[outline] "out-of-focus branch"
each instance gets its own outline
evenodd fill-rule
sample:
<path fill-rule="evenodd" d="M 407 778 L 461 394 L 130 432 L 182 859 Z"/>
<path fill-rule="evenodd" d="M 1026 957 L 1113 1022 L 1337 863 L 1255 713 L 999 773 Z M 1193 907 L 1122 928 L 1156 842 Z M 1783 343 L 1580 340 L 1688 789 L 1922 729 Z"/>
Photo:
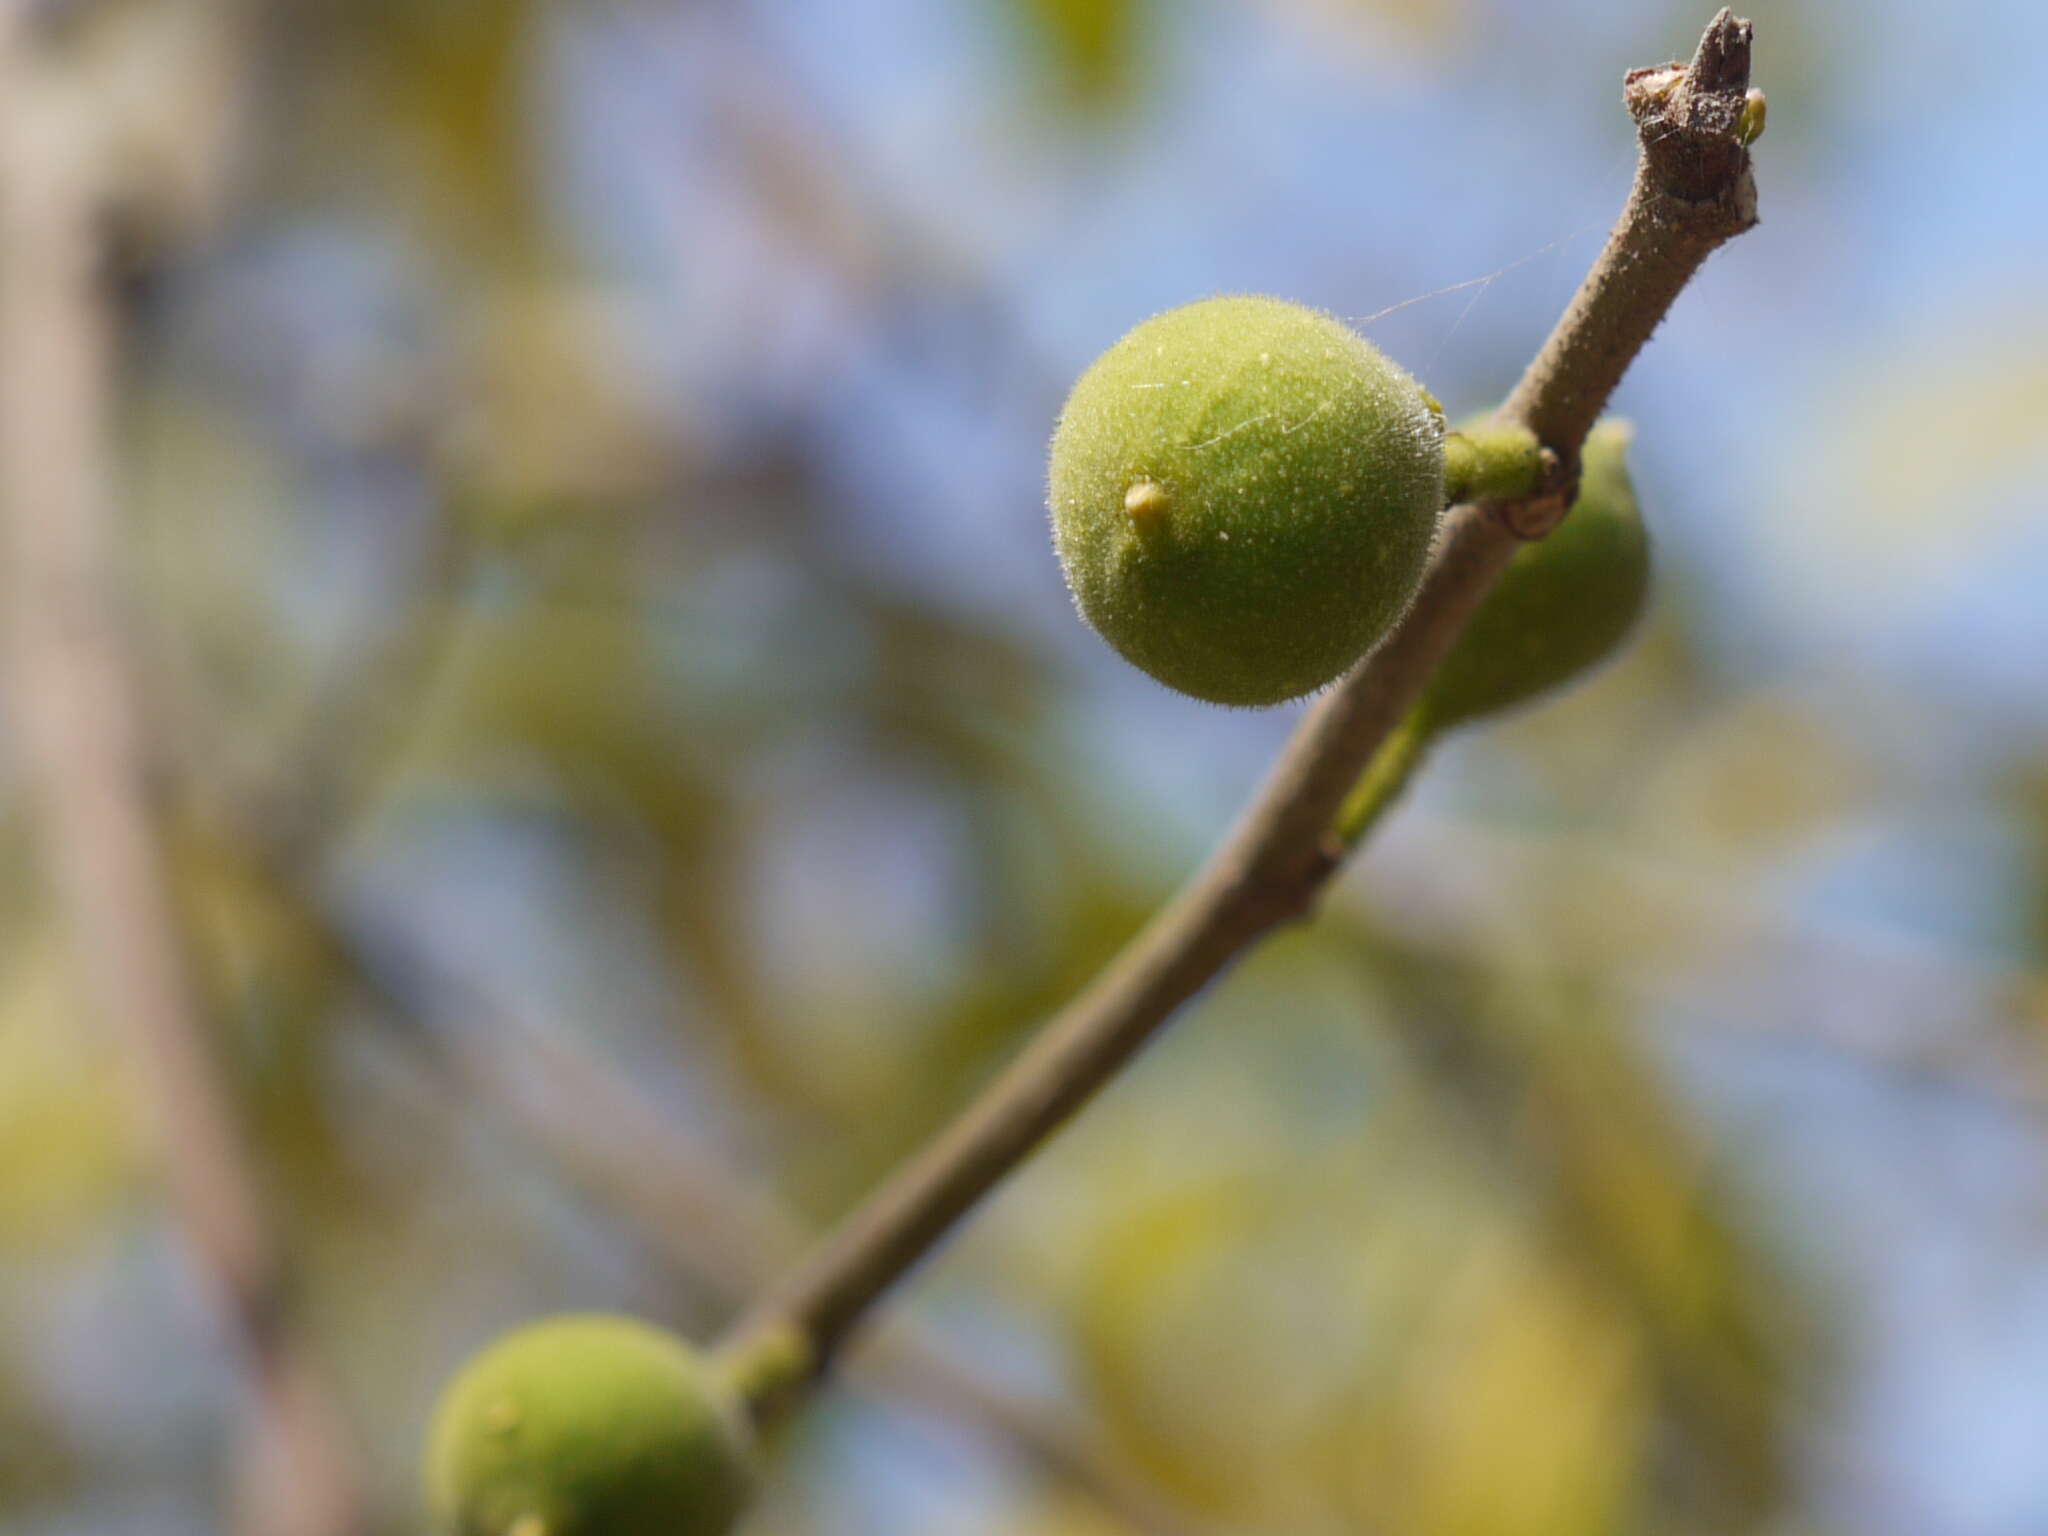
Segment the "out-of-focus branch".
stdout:
<path fill-rule="evenodd" d="M 1688 1037 L 1722 1037 L 1823 1056 L 1882 1082 L 2003 1115 L 2039 1133 L 2048 1132 L 2048 1065 L 2039 1048 L 2038 1020 L 2048 1019 L 2048 975 L 1858 917 L 1799 912 L 1736 890 L 1729 883 L 1614 846 L 1593 847 L 1550 833 L 1485 825 L 1412 808 L 1406 820 L 1427 827 L 1426 846 L 1409 850 L 1408 872 L 1425 879 L 1429 869 L 1452 867 L 1478 874 L 1483 889 L 1572 889 L 1590 934 L 1614 935 L 1616 925 L 1654 913 L 1704 947 L 1724 973 L 1750 979 L 1792 962 L 1824 970 L 1834 980 L 1836 1006 L 1825 1010 L 1729 1008 L 1707 1014 L 1687 1009 L 1670 1027 Z M 1371 931 L 1386 933 L 1414 952 L 1455 964 L 1473 959 L 1474 947 L 1410 902 L 1378 901 L 1354 891 L 1348 904 Z M 1934 1026 L 1929 1012 L 1934 998 L 1989 997 L 1994 1024 L 1964 1033 Z M 1593 963 L 1595 953 L 1569 943 L 1551 957 L 1562 970 Z M 1405 860 L 1395 858 L 1392 884 L 1400 886 Z"/>
<path fill-rule="evenodd" d="M 1216 854 L 1095 982 L 1048 1024 L 1023 1054 L 947 1129 L 845 1219 L 804 1264 L 759 1301 L 725 1344 L 735 1357 L 794 1338 L 807 1352 L 804 1376 L 754 1408 L 765 1419 L 788 1409 L 817 1381 L 876 1301 L 945 1238 L 955 1224 L 1120 1070 L 1168 1019 L 1266 934 L 1305 913 L 1340 864 L 1344 850 L 1330 830 L 1340 804 L 1377 748 L 1409 710 L 1522 541 L 1547 533 L 1570 505 L 1580 444 L 1623 372 L 1709 253 L 1755 223 L 1755 195 L 1740 126 L 1748 81 L 1751 28 L 1724 9 L 1708 27 L 1691 64 L 1633 72 L 1625 88 L 1642 149 L 1629 201 L 1586 281 L 1499 416 L 1502 425 L 1532 428 L 1551 458 L 1550 484 L 1535 499 L 1452 508 L 1412 606 L 1387 639 L 1303 720 L 1269 777 Z"/>
<path fill-rule="evenodd" d="M 190 774 L 189 794 L 201 801 L 231 792 L 274 824 L 265 828 L 268 843 L 289 864 L 311 866 L 321 853 L 341 845 L 373 812 L 378 796 L 428 714 L 432 693 L 446 681 L 465 615 L 464 590 L 475 562 L 472 544 L 443 507 L 418 552 L 407 592 L 388 600 L 393 617 L 348 670 L 317 688 L 303 734 L 257 784 L 213 786 L 203 774 Z"/>
<path fill-rule="evenodd" d="M 85 989 L 117 1040 L 151 1133 L 179 1227 L 233 1325 L 267 1442 L 281 1454 L 279 1515 L 290 1536 L 354 1536 L 368 1528 L 341 1424 L 295 1320 L 286 1267 L 198 1002 L 149 801 L 141 704 L 119 564 L 111 444 L 114 326 L 104 263 L 105 207 L 99 194 L 94 138 L 67 91 L 47 76 L 19 4 L 0 9 L 0 524 L 6 531 L 8 662 L 28 786 L 40 810 L 40 836 Z"/>

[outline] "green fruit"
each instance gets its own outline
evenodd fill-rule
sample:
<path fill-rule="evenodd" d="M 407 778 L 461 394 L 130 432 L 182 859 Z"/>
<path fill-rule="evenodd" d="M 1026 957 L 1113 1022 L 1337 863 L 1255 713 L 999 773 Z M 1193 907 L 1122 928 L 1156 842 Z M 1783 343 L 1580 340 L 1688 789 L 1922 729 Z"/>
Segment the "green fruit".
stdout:
<path fill-rule="evenodd" d="M 1441 732 L 1515 706 L 1563 685 L 1607 658 L 1625 639 L 1644 606 L 1649 578 L 1649 544 L 1624 459 L 1633 430 L 1624 422 L 1608 420 L 1596 425 L 1583 446 L 1579 495 L 1563 522 L 1549 536 L 1519 549 L 1408 716 L 1385 740 L 1340 809 L 1333 830 L 1345 846 L 1356 845 L 1399 796 Z"/>
<path fill-rule="evenodd" d="M 1415 381 L 1340 320 L 1272 298 L 1235 296 L 1202 300 L 1144 322 L 1113 346 L 1076 382 L 1052 439 L 1049 480 L 1055 545 L 1080 614 L 1124 657 L 1169 687 L 1221 705 L 1269 705 L 1311 692 L 1341 675 L 1379 638 L 1410 601 L 1427 557 L 1444 499 L 1442 414 Z"/>
<path fill-rule="evenodd" d="M 1548 537 L 1521 547 L 1427 688 L 1420 708 L 1431 731 L 1438 731 L 1512 707 L 1568 682 L 1607 657 L 1625 639 L 1643 608 L 1649 581 L 1649 542 L 1624 460 L 1632 429 L 1611 419 L 1596 426 L 1584 443 L 1579 497 L 1562 523 Z"/>
<path fill-rule="evenodd" d="M 446 1388 L 437 1407 L 428 1441 L 427 1489 L 437 1529 L 449 1536 L 721 1536 L 732 1528 L 748 1499 L 752 1481 L 739 1410 L 698 1352 L 687 1343 L 651 1325 L 619 1316 L 573 1315 L 542 1320 L 508 1334 L 471 1361 Z"/>

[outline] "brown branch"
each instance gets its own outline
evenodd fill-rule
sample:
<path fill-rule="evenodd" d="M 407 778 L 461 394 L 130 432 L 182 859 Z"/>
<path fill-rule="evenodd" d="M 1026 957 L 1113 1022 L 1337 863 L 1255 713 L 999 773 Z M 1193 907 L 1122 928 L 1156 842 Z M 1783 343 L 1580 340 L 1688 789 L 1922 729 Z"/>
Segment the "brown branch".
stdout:
<path fill-rule="evenodd" d="M 115 1035 L 155 1146 L 177 1222 L 241 1342 L 265 1445 L 282 1451 L 290 1536 L 350 1536 L 367 1528 L 339 1420 L 295 1323 L 284 1257 L 268 1220 L 226 1084 L 207 1037 L 149 802 L 135 661 L 118 572 L 111 450 L 114 330 L 104 267 L 104 206 L 94 179 L 98 160 L 83 121 L 25 34 L 19 6 L 0 16 L 0 518 L 7 536 L 8 661 L 29 789 L 40 803 L 42 840 L 84 989 Z"/>
<path fill-rule="evenodd" d="M 1411 609 L 1387 640 L 1305 718 L 1267 781 L 1217 853 L 1096 981 L 1056 1018 L 962 1116 L 852 1213 L 803 1265 L 761 1299 L 727 1341 L 735 1352 L 793 1331 L 809 1345 L 808 1375 L 756 1412 L 770 1418 L 819 1378 L 875 1300 L 934 1247 L 961 1217 L 1116 1073 L 1167 1019 L 1269 930 L 1303 915 L 1340 861 L 1329 831 L 1340 802 L 1377 747 L 1409 708 L 1522 539 L 1548 530 L 1568 507 L 1578 446 L 1624 371 L 1707 254 L 1755 220 L 1748 156 L 1736 132 L 1747 82 L 1751 28 L 1723 10 L 1708 27 L 1692 65 L 1630 74 L 1626 96 L 1643 145 L 1634 186 L 1617 226 L 1582 288 L 1500 415 L 1535 430 L 1554 460 L 1549 493 L 1529 503 L 1455 507 Z"/>
<path fill-rule="evenodd" d="M 1608 242 L 1559 322 L 1499 413 L 1504 419 L 1529 426 L 1545 444 L 1566 458 L 1577 450 L 1629 365 L 1688 282 L 1715 248 L 1756 224 L 1756 190 L 1739 130 L 1750 71 L 1751 26 L 1723 9 L 1704 33 L 1693 61 L 1635 70 L 1624 79 L 1624 100 L 1638 127 L 1641 155 L 1627 204 Z"/>

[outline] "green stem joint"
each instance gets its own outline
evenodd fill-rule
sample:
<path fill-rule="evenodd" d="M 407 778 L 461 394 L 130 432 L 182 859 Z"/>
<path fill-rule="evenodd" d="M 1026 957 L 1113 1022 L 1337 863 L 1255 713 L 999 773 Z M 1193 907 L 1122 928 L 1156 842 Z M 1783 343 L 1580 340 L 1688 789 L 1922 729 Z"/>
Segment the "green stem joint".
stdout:
<path fill-rule="evenodd" d="M 1453 505 L 1476 502 L 1521 500 L 1537 495 L 1543 486 L 1542 448 L 1535 434 L 1525 427 L 1488 425 L 1448 432 L 1444 440 L 1446 503 Z"/>

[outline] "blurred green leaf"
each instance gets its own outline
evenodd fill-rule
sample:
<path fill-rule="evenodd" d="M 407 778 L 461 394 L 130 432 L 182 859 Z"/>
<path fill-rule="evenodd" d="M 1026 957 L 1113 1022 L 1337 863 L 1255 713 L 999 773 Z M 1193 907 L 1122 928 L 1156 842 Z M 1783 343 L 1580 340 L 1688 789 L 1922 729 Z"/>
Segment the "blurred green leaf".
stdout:
<path fill-rule="evenodd" d="M 326 0 L 302 24 L 317 44 L 287 55 L 303 109 L 291 139 L 305 180 L 349 185 L 360 195 L 374 186 L 421 227 L 452 239 L 473 261 L 489 247 L 491 266 L 518 266 L 538 233 L 533 222 L 531 142 L 521 128 L 529 50 L 542 9 L 526 0 L 388 0 L 341 4 Z"/>
<path fill-rule="evenodd" d="M 1130 93 L 1140 72 L 1139 67 L 1145 45 L 1146 20 L 1140 0 L 1008 0 L 1024 27 L 1040 39 L 1056 74 L 1077 102 L 1099 109 L 1117 104 Z"/>
<path fill-rule="evenodd" d="M 2028 844 L 2024 896 L 2023 931 L 2029 955 L 2036 966 L 2048 971 L 2048 760 L 2022 767 L 2012 788 L 2012 799 L 2026 833 Z"/>
<path fill-rule="evenodd" d="M 1646 1446 L 1652 1432 L 1646 1377 L 1636 1342 L 1566 1268 L 1513 1233 L 1497 1233 L 1446 1278 L 1439 1304 L 1424 1313 L 1398 1421 L 1379 1438 L 1384 1449 L 1373 1465 L 1378 1486 L 1366 1489 L 1361 1504 L 1380 1513 L 1379 1528 L 1432 1536 L 1555 1536 L 1638 1530 Z"/>
<path fill-rule="evenodd" d="M 6 1350 L 0 1348 L 0 1506 L 11 1518 L 27 1515 L 39 1500 L 61 1497 L 84 1484 L 91 1468 L 90 1457 L 59 1428 L 56 1415 L 25 1373 L 12 1371 Z M 27 1334 L 39 1323 L 33 1315 L 14 1315 L 0 1309 L 0 1342 L 10 1333 Z"/>
<path fill-rule="evenodd" d="M 1132 1206 L 1102 1232 L 1077 1294 L 1082 1360 L 1096 1407 L 1121 1447 L 1163 1486 L 1225 1525 L 1308 1533 L 1383 1530 L 1426 1536 L 1527 1536 L 1632 1530 L 1651 1421 L 1643 1406 L 1649 1387 L 1634 1335 L 1545 1241 L 1486 1200 L 1450 1159 L 1431 1162 L 1431 1143 L 1385 1145 L 1372 1166 L 1355 1146 L 1320 1171 L 1217 1177 Z"/>
<path fill-rule="evenodd" d="M 70 950 L 46 920 L 14 935 L 0 972 L 0 1244 L 17 1253 L 61 1247 L 107 1224 L 141 1177 L 142 1150 L 130 1118 L 123 1064 L 107 1050 L 91 1017 L 75 995 Z"/>
<path fill-rule="evenodd" d="M 1657 1446 L 1679 1514 L 1703 1500 L 1708 1529 L 1757 1530 L 1779 1513 L 1788 1489 L 1786 1390 L 1791 1351 L 1814 1342 L 1797 1295 L 1756 1236 L 1731 1216 L 1732 1195 L 1647 1058 L 1626 1036 L 1609 1001 L 1593 983 L 1564 983 L 1524 968 L 1466 967 L 1374 942 L 1368 961 L 1391 1001 L 1397 1041 L 1424 1067 L 1453 1123 L 1449 1135 L 1489 1154 L 1509 1181 L 1501 1192 L 1535 1219 L 1591 1297 L 1639 1338 L 1660 1417 L 1677 1438 Z"/>

